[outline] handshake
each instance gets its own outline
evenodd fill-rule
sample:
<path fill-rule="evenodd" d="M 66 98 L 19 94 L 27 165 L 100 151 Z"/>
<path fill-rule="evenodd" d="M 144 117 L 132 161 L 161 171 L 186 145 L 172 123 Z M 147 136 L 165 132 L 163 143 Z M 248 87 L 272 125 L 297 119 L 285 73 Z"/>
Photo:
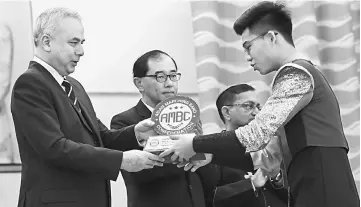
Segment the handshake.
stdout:
<path fill-rule="evenodd" d="M 178 168 L 183 167 L 187 172 L 190 168 L 193 172 L 199 168 L 209 163 L 212 159 L 212 154 L 205 154 L 206 159 L 204 160 L 189 161 L 189 158 L 197 154 L 193 151 L 193 147 L 192 145 L 194 134 L 186 134 L 184 135 L 179 135 L 169 136 L 173 139 L 178 140 L 170 149 L 166 150 L 158 155 L 152 153 L 147 151 L 133 150 L 127 151 L 123 153 L 123 158 L 121 166 L 121 169 L 130 172 L 136 172 L 140 171 L 144 169 L 150 169 L 156 166 L 162 166 L 166 162 L 165 158 L 169 155 L 171 155 L 170 159 L 173 163 L 177 163 Z M 154 131 L 153 127 L 155 123 L 149 119 L 146 119 L 136 124 L 134 128 L 135 136 L 140 146 L 144 147 L 149 137 L 158 136 L 158 132 Z M 183 150 L 185 150 L 188 156 L 183 156 L 182 157 L 183 153 L 180 154 L 173 149 L 174 147 L 179 145 L 183 146 Z M 202 132 L 200 123 L 196 128 L 195 131 L 196 134 L 201 134 Z"/>

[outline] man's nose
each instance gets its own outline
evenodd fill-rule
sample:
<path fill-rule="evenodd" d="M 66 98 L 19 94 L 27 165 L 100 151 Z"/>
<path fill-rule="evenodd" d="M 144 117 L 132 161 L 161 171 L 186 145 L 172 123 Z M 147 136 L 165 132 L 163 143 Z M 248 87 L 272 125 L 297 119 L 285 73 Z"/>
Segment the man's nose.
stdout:
<path fill-rule="evenodd" d="M 246 57 L 246 61 L 251 62 L 252 62 L 253 58 L 247 53 Z"/>
<path fill-rule="evenodd" d="M 261 110 L 257 107 L 256 107 L 252 109 L 251 114 L 252 116 L 256 116 L 259 112 Z"/>
<path fill-rule="evenodd" d="M 75 54 L 79 56 L 83 56 L 84 54 L 84 50 L 82 45 L 80 43 L 79 46 L 76 48 L 75 53 Z"/>
<path fill-rule="evenodd" d="M 174 82 L 170 80 L 170 78 L 168 75 L 165 82 L 164 81 L 165 87 L 169 87 L 173 86 L 173 84 Z"/>

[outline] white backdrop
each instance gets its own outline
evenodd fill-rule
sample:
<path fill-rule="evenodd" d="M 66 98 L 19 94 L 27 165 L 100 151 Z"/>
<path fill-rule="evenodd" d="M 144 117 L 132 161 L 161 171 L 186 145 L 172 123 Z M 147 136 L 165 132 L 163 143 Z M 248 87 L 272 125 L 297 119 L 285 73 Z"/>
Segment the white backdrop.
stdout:
<path fill-rule="evenodd" d="M 185 1 L 165 0 L 143 0 L 121 1 L 104 0 L 100 1 L 70 0 L 32 0 L 33 15 L 34 23 L 37 16 L 43 11 L 48 8 L 56 6 L 67 7 L 79 12 L 83 19 L 83 23 L 85 30 L 85 41 L 84 46 L 85 54 L 81 59 L 73 76 L 77 78 L 84 86 L 88 92 L 136 92 L 136 88 L 128 86 L 133 86 L 132 77 L 132 69 L 134 61 L 142 54 L 153 49 L 158 49 L 163 50 L 175 58 L 183 77 L 187 77 L 187 84 L 180 84 L 180 92 L 190 93 L 197 90 L 193 41 L 190 7 L 189 3 Z"/>

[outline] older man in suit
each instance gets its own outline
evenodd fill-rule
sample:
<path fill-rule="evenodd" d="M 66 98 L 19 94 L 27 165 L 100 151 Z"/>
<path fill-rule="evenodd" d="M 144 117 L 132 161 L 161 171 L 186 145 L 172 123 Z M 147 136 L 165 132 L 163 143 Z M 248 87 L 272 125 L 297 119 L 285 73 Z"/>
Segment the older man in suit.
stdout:
<path fill-rule="evenodd" d="M 170 206 L 175 207 L 201 207 L 205 206 L 204 196 L 201 177 L 200 175 L 207 171 L 206 167 L 198 172 L 186 172 L 178 167 L 174 164 L 169 163 L 161 167 L 157 167 L 132 174 L 121 170 L 127 189 L 129 207 L 166 207 Z M 116 129 L 130 126 L 150 117 L 155 106 L 163 100 L 176 95 L 178 90 L 178 82 L 181 76 L 178 70 L 177 65 L 173 58 L 163 51 L 157 50 L 153 50 L 144 54 L 136 60 L 133 67 L 134 83 L 140 92 L 142 96 L 137 105 L 122 113 L 116 115 L 112 118 L 111 127 Z"/>
<path fill-rule="evenodd" d="M 111 207 L 109 180 L 116 180 L 121 169 L 127 171 L 134 172 L 153 167 L 155 165 L 161 166 L 164 160 L 153 154 L 138 150 L 131 149 L 139 149 L 139 141 L 150 135 L 142 131 L 149 122 L 145 121 L 135 125 L 123 127 L 119 130 L 108 130 L 96 116 L 91 102 L 82 85 L 76 80 L 68 76 L 74 71 L 77 64 L 83 54 L 84 31 L 80 18 L 77 13 L 64 8 L 53 8 L 44 12 L 37 18 L 34 35 L 35 49 L 35 56 L 29 65 L 29 69 L 18 78 L 13 89 L 11 106 L 22 163 L 22 175 L 18 207 L 39 207 L 43 206 L 80 207 Z"/>

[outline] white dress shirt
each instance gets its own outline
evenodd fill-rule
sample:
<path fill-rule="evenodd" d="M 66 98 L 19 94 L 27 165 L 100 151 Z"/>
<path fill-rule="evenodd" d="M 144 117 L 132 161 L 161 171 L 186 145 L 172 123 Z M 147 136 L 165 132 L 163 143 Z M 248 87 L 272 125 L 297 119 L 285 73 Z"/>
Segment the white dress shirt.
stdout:
<path fill-rule="evenodd" d="M 63 89 L 65 92 L 65 88 L 62 85 L 63 80 L 64 82 L 65 77 L 61 76 L 54 68 L 44 61 L 38 57 L 36 56 L 34 56 L 33 61 L 37 62 L 38 63 L 44 67 L 54 78 L 56 81 Z"/>
<path fill-rule="evenodd" d="M 155 108 L 153 108 L 144 102 L 142 98 L 141 100 L 146 107 L 153 113 L 154 109 Z"/>

